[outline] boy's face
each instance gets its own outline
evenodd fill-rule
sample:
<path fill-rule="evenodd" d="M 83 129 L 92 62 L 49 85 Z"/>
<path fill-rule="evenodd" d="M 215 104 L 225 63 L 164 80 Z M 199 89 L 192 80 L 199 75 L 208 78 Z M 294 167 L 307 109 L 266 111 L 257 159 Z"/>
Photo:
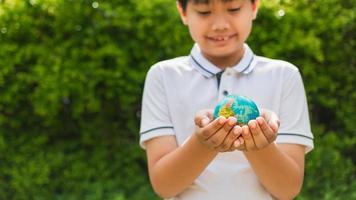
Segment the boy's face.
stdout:
<path fill-rule="evenodd" d="M 243 45 L 250 33 L 252 28 L 252 22 L 256 17 L 258 6 L 258 0 L 253 3 L 249 0 L 210 0 L 209 3 L 196 3 L 192 0 L 189 0 L 185 12 L 178 3 L 178 9 L 184 24 L 188 26 L 191 36 L 196 43 L 198 43 L 201 50 L 205 57 L 214 62 L 217 59 L 234 60 L 238 61 L 242 56 L 244 52 L 243 49 Z"/>

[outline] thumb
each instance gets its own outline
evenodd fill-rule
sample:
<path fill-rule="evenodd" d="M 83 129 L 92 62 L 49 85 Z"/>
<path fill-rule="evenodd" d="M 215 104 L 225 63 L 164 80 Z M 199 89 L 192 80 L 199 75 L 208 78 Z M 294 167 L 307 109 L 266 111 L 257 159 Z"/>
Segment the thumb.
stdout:
<path fill-rule="evenodd" d="M 208 123 L 209 125 L 210 120 L 208 116 L 204 116 L 201 121 L 201 127 L 205 127 Z"/>
<path fill-rule="evenodd" d="M 196 125 L 200 127 L 203 127 L 209 123 L 213 120 L 213 117 L 212 110 L 206 109 L 202 110 L 201 110 L 196 113 L 194 120 Z"/>
<path fill-rule="evenodd" d="M 280 123 L 279 118 L 275 115 L 273 115 L 273 116 L 269 121 L 268 123 L 270 127 L 271 127 L 274 132 L 278 132 L 279 126 L 280 128 Z"/>

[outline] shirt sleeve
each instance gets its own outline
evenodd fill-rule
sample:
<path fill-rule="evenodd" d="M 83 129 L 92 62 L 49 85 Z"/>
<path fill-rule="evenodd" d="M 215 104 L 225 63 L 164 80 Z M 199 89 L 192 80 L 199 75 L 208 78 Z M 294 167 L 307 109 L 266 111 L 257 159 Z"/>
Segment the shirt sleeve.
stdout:
<path fill-rule="evenodd" d="M 145 150 L 145 142 L 155 137 L 167 135 L 175 135 L 169 112 L 169 108 L 167 100 L 165 88 L 164 83 L 163 70 L 157 63 L 148 71 L 145 82 L 143 95 L 142 102 L 141 119 L 140 130 L 140 146 Z"/>
<path fill-rule="evenodd" d="M 279 113 L 280 122 L 280 126 L 278 134 L 276 141 L 278 143 L 287 143 L 298 144 L 306 146 L 306 153 L 312 150 L 314 146 L 313 141 L 313 135 L 311 131 L 307 102 L 303 82 L 300 74 L 297 68 L 293 66 L 292 73 L 285 77 L 284 85 L 283 85 L 280 108 Z"/>

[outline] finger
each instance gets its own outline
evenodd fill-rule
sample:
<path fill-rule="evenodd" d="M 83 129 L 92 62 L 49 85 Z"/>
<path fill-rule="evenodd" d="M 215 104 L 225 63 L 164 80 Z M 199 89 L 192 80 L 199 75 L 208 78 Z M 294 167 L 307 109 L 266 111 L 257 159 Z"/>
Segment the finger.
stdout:
<path fill-rule="evenodd" d="M 206 115 L 201 121 L 200 125 L 201 123 L 201 127 L 204 127 L 210 123 L 210 120 Z"/>
<path fill-rule="evenodd" d="M 274 132 L 278 132 L 278 128 L 279 126 L 277 122 L 278 121 L 274 122 L 271 123 L 270 121 L 268 124 L 272 130 Z"/>
<path fill-rule="evenodd" d="M 201 110 L 197 112 L 195 116 L 194 121 L 197 126 L 202 127 L 206 121 L 205 119 L 208 119 L 209 122 L 213 121 L 213 111 L 210 109 L 203 109 L 205 110 Z M 203 121 L 203 125 L 202 123 Z"/>
<path fill-rule="evenodd" d="M 274 132 L 278 132 L 278 129 L 280 125 L 280 122 L 278 116 L 272 111 L 265 109 L 261 109 L 261 116 L 266 120 L 268 125 L 269 125 Z"/>
<path fill-rule="evenodd" d="M 213 121 L 214 119 L 213 114 L 213 110 L 211 109 L 206 109 L 205 111 L 205 115 L 208 117 L 209 121 Z"/>
<path fill-rule="evenodd" d="M 206 116 L 203 117 L 195 118 L 195 125 L 199 127 L 200 128 L 202 128 L 207 125 L 210 121 L 208 117 Z"/>
<path fill-rule="evenodd" d="M 225 140 L 236 123 L 237 120 L 233 117 L 229 117 L 228 119 L 221 129 L 220 129 L 213 135 L 209 139 L 212 144 L 218 149 L 216 150 L 220 150 L 224 149 L 229 148 L 228 144 L 224 144 L 224 140 Z"/>
<path fill-rule="evenodd" d="M 268 124 L 271 128 L 273 131 L 274 132 L 278 132 L 278 129 L 280 125 L 280 122 L 277 116 L 278 115 L 273 114 L 268 122 Z"/>
<path fill-rule="evenodd" d="M 245 142 L 246 151 L 249 151 L 256 150 L 255 144 L 254 142 L 248 126 L 246 125 L 245 124 L 242 128 L 243 132 L 242 130 L 242 135 Z"/>
<path fill-rule="evenodd" d="M 222 128 L 226 121 L 226 118 L 224 117 L 219 117 L 204 127 L 198 132 L 198 136 L 204 140 L 207 140 L 212 136 L 220 129 Z"/>
<path fill-rule="evenodd" d="M 242 134 L 242 129 L 239 125 L 235 125 L 237 126 L 234 126 L 233 130 L 235 135 L 237 135 L 238 138 L 239 136 L 242 140 L 244 138 L 240 137 Z"/>
<path fill-rule="evenodd" d="M 261 117 L 265 118 L 266 120 L 268 118 L 267 113 L 265 109 L 260 109 L 261 113 L 260 112 Z"/>
<path fill-rule="evenodd" d="M 238 120 L 234 117 L 229 117 L 227 120 L 227 124 L 226 122 L 223 128 L 225 129 L 225 131 L 229 131 L 236 125 L 237 121 Z"/>
<path fill-rule="evenodd" d="M 219 146 L 221 146 L 221 147 L 220 151 L 223 152 L 229 151 L 233 151 L 237 148 L 234 147 L 234 143 L 241 134 L 242 130 L 241 127 L 237 126 L 234 126 L 230 131 L 229 133 L 223 142 L 223 144 Z"/>
<path fill-rule="evenodd" d="M 224 105 L 228 108 L 230 108 L 234 101 L 233 99 L 229 99 L 227 103 Z"/>
<path fill-rule="evenodd" d="M 242 151 L 246 150 L 245 144 L 244 140 L 242 136 L 239 136 L 235 142 L 234 143 L 234 147 L 238 150 Z M 241 131 L 242 133 L 242 128 Z"/>
<path fill-rule="evenodd" d="M 203 118 L 205 117 L 203 116 L 202 116 L 198 115 L 200 116 L 195 116 L 194 119 L 195 126 L 196 125 L 200 127 L 202 127 L 201 123 Z"/>
<path fill-rule="evenodd" d="M 252 134 L 253 139 L 257 148 L 257 149 L 261 149 L 265 147 L 265 146 L 269 144 L 268 140 L 266 138 L 262 132 L 262 131 L 259 126 L 257 121 L 256 120 L 253 120 L 249 121 L 248 125 Z"/>
<path fill-rule="evenodd" d="M 196 125 L 199 127 L 203 127 L 210 122 L 210 121 L 207 115 L 198 115 L 200 116 L 196 116 L 194 119 L 195 126 Z"/>
<path fill-rule="evenodd" d="M 265 119 L 261 117 L 258 117 L 257 120 L 258 123 L 260 128 L 262 131 L 264 135 L 269 143 L 273 142 L 276 139 L 277 133 L 276 131 L 275 133 L 267 123 Z"/>

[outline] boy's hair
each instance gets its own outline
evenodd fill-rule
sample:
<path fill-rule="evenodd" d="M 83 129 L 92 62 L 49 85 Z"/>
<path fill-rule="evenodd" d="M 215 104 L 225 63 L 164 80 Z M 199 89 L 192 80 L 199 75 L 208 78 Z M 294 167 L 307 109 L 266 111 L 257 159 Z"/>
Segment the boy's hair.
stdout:
<path fill-rule="evenodd" d="M 187 5 L 188 1 L 192 1 L 194 3 L 208 3 L 211 1 L 209 0 L 178 0 L 179 3 L 182 7 L 185 12 Z M 232 0 L 220 0 L 226 2 L 230 1 Z M 256 2 L 254 1 L 256 0 L 251 0 L 252 3 Z"/>

